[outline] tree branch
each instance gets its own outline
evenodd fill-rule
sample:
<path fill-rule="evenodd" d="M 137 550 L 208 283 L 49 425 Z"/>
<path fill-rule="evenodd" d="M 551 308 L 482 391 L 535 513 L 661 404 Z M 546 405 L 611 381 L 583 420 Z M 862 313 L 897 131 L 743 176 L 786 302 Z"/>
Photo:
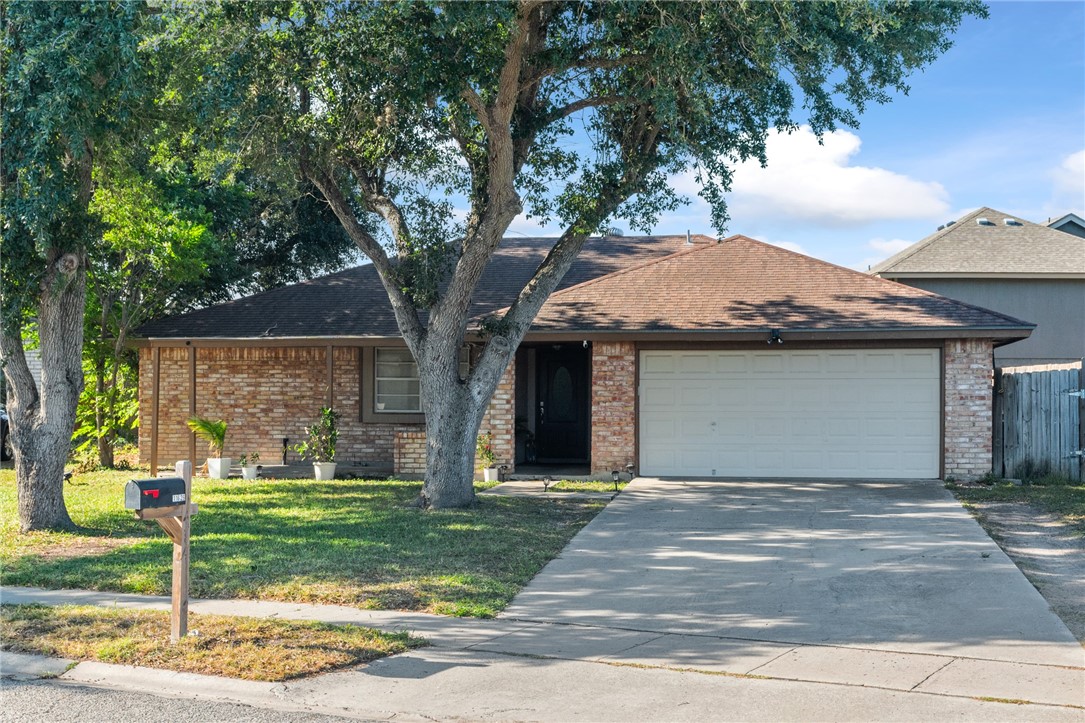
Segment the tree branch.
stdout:
<path fill-rule="evenodd" d="M 401 331 L 416 358 L 426 338 L 426 332 L 419 319 L 415 306 L 395 281 L 392 263 L 379 243 L 357 220 L 351 207 L 338 185 L 325 170 L 312 164 L 304 151 L 299 159 L 302 172 L 322 193 L 351 239 L 373 263 L 388 295 Z"/>
<path fill-rule="evenodd" d="M 383 192 L 383 179 L 375 179 L 355 162 L 351 161 L 345 162 L 358 181 L 367 206 L 382 217 L 389 226 L 396 244 L 397 254 L 404 255 L 407 251 L 407 247 L 410 237 L 409 225 L 402 211 L 393 199 Z"/>
<path fill-rule="evenodd" d="M 636 100 L 628 96 L 599 96 L 597 97 L 580 99 L 564 106 L 556 109 L 547 114 L 545 121 L 547 124 L 556 120 L 566 117 L 583 109 L 595 107 L 600 107 L 619 104 L 625 102 L 632 102 Z"/>

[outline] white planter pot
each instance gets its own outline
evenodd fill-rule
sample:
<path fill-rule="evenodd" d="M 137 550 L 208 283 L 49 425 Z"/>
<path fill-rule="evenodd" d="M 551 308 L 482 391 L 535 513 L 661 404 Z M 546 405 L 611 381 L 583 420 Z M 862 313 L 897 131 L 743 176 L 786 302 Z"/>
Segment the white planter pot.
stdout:
<path fill-rule="evenodd" d="M 207 462 L 208 468 L 208 477 L 215 479 L 228 479 L 232 458 L 208 458 Z"/>
<path fill-rule="evenodd" d="M 338 463 L 332 462 L 318 462 L 313 464 L 315 479 L 321 481 L 333 480 L 335 475 L 336 465 Z"/>
<path fill-rule="evenodd" d="M 483 472 L 484 482 L 494 482 L 499 481 L 500 477 L 498 468 L 494 467 L 484 468 Z"/>
<path fill-rule="evenodd" d="M 242 466 L 242 478 L 246 480 L 252 480 L 258 478 L 258 473 L 259 467 L 255 465 L 251 466 Z"/>

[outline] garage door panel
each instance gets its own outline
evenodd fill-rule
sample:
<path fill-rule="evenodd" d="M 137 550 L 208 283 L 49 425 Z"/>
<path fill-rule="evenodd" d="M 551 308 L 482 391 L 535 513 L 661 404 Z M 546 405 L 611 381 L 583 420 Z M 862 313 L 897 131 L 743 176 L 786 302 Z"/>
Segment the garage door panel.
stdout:
<path fill-rule="evenodd" d="M 831 374 L 855 374 L 860 369 L 859 353 L 850 353 L 830 352 L 825 355 L 826 365 L 826 371 Z"/>
<path fill-rule="evenodd" d="M 643 352 L 641 361 L 640 442 L 642 471 L 646 474 L 787 477 L 937 477 L 940 445 L 940 354 L 934 349 L 803 350 L 790 352 L 775 349 L 763 351 L 723 352 Z"/>
<path fill-rule="evenodd" d="M 745 374 L 749 369 L 747 354 L 736 354 L 718 353 L 715 358 L 715 371 L 719 374 Z"/>
<path fill-rule="evenodd" d="M 777 374 L 785 370 L 785 365 L 784 355 L 780 353 L 759 353 L 752 355 L 752 372 L 759 375 L 766 374 Z"/>
<path fill-rule="evenodd" d="M 940 361 L 937 355 L 931 355 L 925 352 L 915 353 L 902 352 L 901 355 L 901 373 L 906 374 L 939 375 L 938 362 Z"/>

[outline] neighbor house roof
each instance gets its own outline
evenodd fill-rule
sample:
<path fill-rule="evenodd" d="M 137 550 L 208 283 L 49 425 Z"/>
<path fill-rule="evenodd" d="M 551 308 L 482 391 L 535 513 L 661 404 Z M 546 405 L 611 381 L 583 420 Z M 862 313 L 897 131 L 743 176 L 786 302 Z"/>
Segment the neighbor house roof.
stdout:
<path fill-rule="evenodd" d="M 1068 213 L 1063 216 L 1047 223 L 1048 227 L 1052 228 L 1081 237 L 1085 237 L 1085 220 L 1074 213 Z"/>
<path fill-rule="evenodd" d="M 936 232 L 870 269 L 870 273 L 888 278 L 949 277 L 1085 277 L 1085 239 L 987 207 L 983 207 L 940 228 Z"/>
<path fill-rule="evenodd" d="M 742 236 L 734 236 L 718 243 L 703 244 L 554 293 L 539 312 L 531 332 L 767 332 L 773 328 L 786 332 L 844 332 L 848 333 L 925 332 L 923 336 L 958 336 L 967 331 L 982 331 L 984 336 L 1024 338 L 1035 325 L 919 289 L 841 267 Z"/>
<path fill-rule="evenodd" d="M 275 289 L 197 311 L 150 322 L 137 329 L 137 335 L 146 339 L 216 339 L 366 337 L 390 338 L 400 336 L 390 303 L 375 269 L 370 263 L 309 281 Z M 510 304 L 535 271 L 555 242 L 555 238 L 510 238 L 503 241 L 481 279 L 471 310 L 472 316 L 483 315 Z M 687 244 L 684 236 L 608 237 L 591 237 L 558 288 L 566 288 L 647 260 L 671 254 Z M 691 237 L 696 244 L 712 240 L 700 235 Z"/>

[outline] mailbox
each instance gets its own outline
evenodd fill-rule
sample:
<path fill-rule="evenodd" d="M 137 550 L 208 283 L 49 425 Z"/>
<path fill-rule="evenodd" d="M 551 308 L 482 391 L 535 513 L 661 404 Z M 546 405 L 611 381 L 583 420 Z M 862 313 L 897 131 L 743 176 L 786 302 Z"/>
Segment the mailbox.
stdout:
<path fill-rule="evenodd" d="M 125 508 L 138 511 L 147 509 L 171 507 L 184 504 L 186 500 L 184 479 L 177 477 L 171 478 L 160 478 L 141 480 L 132 480 L 127 483 L 125 489 Z"/>

